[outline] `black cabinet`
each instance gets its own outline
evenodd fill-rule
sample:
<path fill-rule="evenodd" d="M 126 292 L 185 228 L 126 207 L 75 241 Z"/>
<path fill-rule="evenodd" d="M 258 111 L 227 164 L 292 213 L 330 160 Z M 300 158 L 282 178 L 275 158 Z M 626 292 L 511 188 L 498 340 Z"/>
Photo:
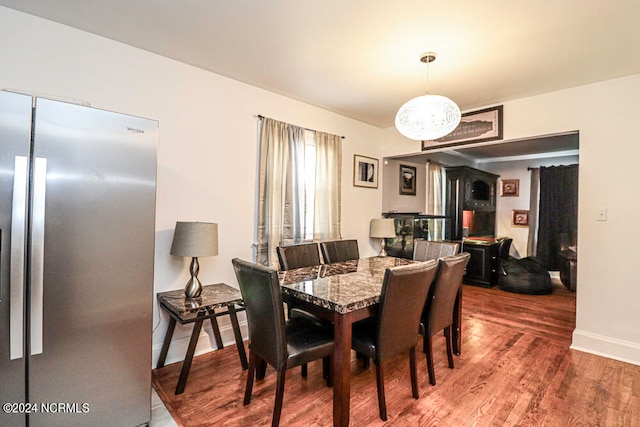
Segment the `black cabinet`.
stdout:
<path fill-rule="evenodd" d="M 386 239 L 386 251 L 389 256 L 399 257 L 409 259 L 413 259 L 414 239 L 435 240 L 442 240 L 450 221 L 448 217 L 433 215 L 423 215 L 419 213 L 402 213 L 390 212 L 382 214 L 386 218 L 393 218 L 395 227 L 396 234 L 395 238 Z"/>
<path fill-rule="evenodd" d="M 463 279 L 465 284 L 487 287 L 497 284 L 498 252 L 499 243 L 492 239 L 485 241 L 464 240 L 462 247 L 462 251 L 470 253 L 471 257 L 467 266 L 465 275 Z"/>
<path fill-rule="evenodd" d="M 446 192 L 445 215 L 451 218 L 451 223 L 446 238 L 450 240 L 460 240 L 467 235 L 472 237 L 477 236 L 495 236 L 495 230 L 496 190 L 498 175 L 465 166 L 449 167 L 445 169 L 446 177 Z"/>

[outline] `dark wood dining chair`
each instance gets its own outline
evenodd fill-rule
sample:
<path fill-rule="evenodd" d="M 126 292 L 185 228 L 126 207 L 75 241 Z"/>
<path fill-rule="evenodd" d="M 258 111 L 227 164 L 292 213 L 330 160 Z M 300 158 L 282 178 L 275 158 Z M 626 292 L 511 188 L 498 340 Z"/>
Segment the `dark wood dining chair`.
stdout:
<path fill-rule="evenodd" d="M 281 271 L 284 271 L 299 268 L 312 266 L 321 264 L 319 248 L 317 243 L 313 242 L 314 243 L 306 243 L 287 246 L 278 246 L 276 250 L 278 257 Z"/>
<path fill-rule="evenodd" d="M 423 349 L 426 353 L 426 357 L 430 384 L 436 384 L 433 360 L 432 336 L 438 332 L 444 330 L 449 368 L 454 368 L 452 342 L 452 326 L 454 322 L 454 306 L 458 292 L 462 284 L 463 276 L 470 257 L 469 253 L 465 253 L 439 258 L 437 275 L 426 302 L 419 327 L 419 333 L 423 335 Z"/>
<path fill-rule="evenodd" d="M 278 426 L 282 409 L 286 370 L 319 359 L 329 362 L 334 349 L 333 330 L 332 325 L 323 325 L 303 317 L 285 320 L 281 290 L 276 270 L 260 265 L 235 258 L 232 261 L 245 306 L 249 333 L 249 364 L 244 399 L 245 406 L 250 403 L 254 379 L 257 369 L 264 369 L 268 363 L 277 371 L 276 396 L 272 421 L 272 426 Z"/>
<path fill-rule="evenodd" d="M 386 270 L 381 293 L 378 312 L 376 317 L 363 320 L 353 324 L 352 335 L 352 348 L 367 357 L 373 359 L 376 367 L 376 375 L 379 409 L 379 415 L 382 420 L 387 420 L 387 416 L 384 387 L 384 376 L 383 361 L 389 357 L 408 351 L 410 355 L 410 373 L 412 389 L 412 395 L 415 399 L 419 398 L 416 363 L 416 349 L 418 337 L 416 333 L 425 302 L 437 270 L 438 264 L 435 260 L 391 268 Z"/>
<path fill-rule="evenodd" d="M 321 242 L 320 246 L 324 262 L 326 264 L 359 259 L 358 241 L 354 239 L 349 239 L 347 240 L 338 240 Z"/>

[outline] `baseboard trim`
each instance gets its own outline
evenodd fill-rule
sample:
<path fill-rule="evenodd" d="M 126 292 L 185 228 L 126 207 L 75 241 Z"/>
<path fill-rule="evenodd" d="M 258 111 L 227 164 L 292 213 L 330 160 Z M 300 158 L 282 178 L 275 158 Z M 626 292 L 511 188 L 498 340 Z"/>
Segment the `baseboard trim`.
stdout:
<path fill-rule="evenodd" d="M 174 338 L 171 342 L 166 358 L 165 365 L 183 361 L 186 354 L 190 339 L 190 335 L 183 337 L 176 338 L 174 334 Z M 217 349 L 213 334 L 208 328 L 204 327 L 200 333 L 194 356 L 206 353 Z M 224 346 L 232 345 L 235 346 L 235 337 L 230 323 L 226 325 L 219 325 L 220 332 Z M 162 342 L 152 345 L 152 369 L 156 368 L 158 358 L 162 348 Z M 245 340 L 248 336 L 247 321 L 238 319 L 241 332 Z M 193 328 L 192 324 L 187 327 Z"/>
<path fill-rule="evenodd" d="M 577 350 L 640 366 L 640 344 L 632 342 L 592 333 L 575 329 L 573 335 L 571 349 Z"/>

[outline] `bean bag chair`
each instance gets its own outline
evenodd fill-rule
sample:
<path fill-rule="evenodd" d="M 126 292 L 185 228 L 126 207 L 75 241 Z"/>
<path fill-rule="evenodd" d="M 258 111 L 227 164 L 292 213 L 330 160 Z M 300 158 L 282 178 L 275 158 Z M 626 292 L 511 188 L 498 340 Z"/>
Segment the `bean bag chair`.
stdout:
<path fill-rule="evenodd" d="M 517 259 L 513 257 L 509 257 L 505 259 L 500 259 L 499 264 L 498 285 L 500 289 L 510 292 L 526 294 L 548 294 L 552 293 L 552 286 L 549 271 L 545 268 L 533 257 L 529 257 L 521 259 Z"/>

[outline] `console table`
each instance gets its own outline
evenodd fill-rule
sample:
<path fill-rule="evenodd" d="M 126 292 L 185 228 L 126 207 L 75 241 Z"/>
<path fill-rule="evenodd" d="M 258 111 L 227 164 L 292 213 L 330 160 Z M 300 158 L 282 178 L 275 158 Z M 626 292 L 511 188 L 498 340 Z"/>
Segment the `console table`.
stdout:
<path fill-rule="evenodd" d="M 487 238 L 481 239 L 465 239 L 462 244 L 462 252 L 469 252 L 471 255 L 463 281 L 467 284 L 485 287 L 489 288 L 493 285 L 497 284 L 497 269 L 498 259 L 497 259 L 499 243 L 493 238 Z"/>
<path fill-rule="evenodd" d="M 216 318 L 225 315 L 229 315 L 235 338 L 242 369 L 246 370 L 248 365 L 242 337 L 236 313 L 245 310 L 243 301 L 239 290 L 223 283 L 204 285 L 201 296 L 197 298 L 186 298 L 183 290 L 178 290 L 158 293 L 157 297 L 161 308 L 165 310 L 170 316 L 170 320 L 156 368 L 163 368 L 176 324 L 195 323 L 176 389 L 175 394 L 181 394 L 184 390 L 189 373 L 196 346 L 204 320 L 210 319 L 218 350 L 224 347 Z M 218 312 L 214 310 L 226 307 L 225 311 Z"/>

